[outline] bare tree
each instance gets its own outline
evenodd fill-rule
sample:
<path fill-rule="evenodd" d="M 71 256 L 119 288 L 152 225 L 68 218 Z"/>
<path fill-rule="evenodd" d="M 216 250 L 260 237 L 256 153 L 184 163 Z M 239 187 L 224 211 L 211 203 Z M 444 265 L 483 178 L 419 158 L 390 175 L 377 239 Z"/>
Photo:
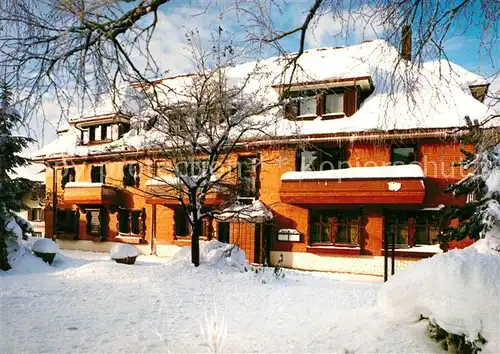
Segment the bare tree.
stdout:
<path fill-rule="evenodd" d="M 83 110 L 84 104 L 90 105 L 98 103 L 101 94 L 111 92 L 124 83 L 138 80 L 145 81 L 150 77 L 158 74 L 158 69 L 149 49 L 149 43 L 158 22 L 158 9 L 170 0 L 143 0 L 138 2 L 126 1 L 102 0 L 89 1 L 81 0 L 7 0 L 0 3 L 0 65 L 3 74 L 9 77 L 13 92 L 17 93 L 16 102 L 18 107 L 23 110 L 25 120 L 40 115 L 43 99 L 51 99 L 59 103 L 64 113 L 76 106 Z M 141 64 L 132 58 L 142 57 Z"/>
<path fill-rule="evenodd" d="M 111 92 L 123 82 L 146 81 L 161 74 L 151 53 L 150 42 L 160 19 L 160 11 L 168 7 L 170 0 L 119 1 L 115 0 L 5 0 L 0 5 L 0 65 L 12 78 L 13 91 L 20 93 L 19 101 L 24 103 L 23 116 L 32 117 L 39 111 L 43 97 L 50 97 L 59 102 L 65 111 L 71 106 L 81 106 L 85 103 L 96 103 L 103 92 Z M 336 0 L 317 0 L 293 2 L 294 12 L 303 12 L 304 20 L 298 25 L 276 21 L 292 4 L 273 0 L 239 0 L 233 3 L 208 2 L 206 7 L 216 7 L 221 13 L 237 17 L 242 26 L 245 39 L 258 45 L 269 44 L 284 53 L 283 41 L 297 35 L 297 54 L 291 57 L 293 65 L 307 47 L 306 37 L 322 19 L 328 19 L 339 32 L 332 34 L 345 38 L 349 36 L 349 29 L 353 22 L 360 21 L 367 31 L 374 31 L 376 37 L 392 41 L 399 48 L 401 44 L 403 27 L 411 25 L 413 41 L 412 59 L 417 63 L 428 59 L 447 57 L 445 42 L 453 36 L 467 35 L 471 31 L 479 32 L 479 57 L 488 58 L 495 65 L 498 45 L 498 16 L 500 4 L 497 0 L 458 0 L 429 2 L 421 0 L 374 1 L 354 0 L 347 2 Z"/>
<path fill-rule="evenodd" d="M 192 49 L 193 73 L 153 83 L 136 83 L 136 89 L 149 93 L 150 107 L 134 120 L 139 128 L 135 140 L 139 139 L 145 148 L 157 150 L 155 158 L 158 162 L 149 177 L 149 186 L 145 192 L 151 197 L 177 200 L 188 217 L 192 230 L 192 264 L 199 266 L 199 238 L 202 234 L 203 219 L 215 216 L 221 211 L 204 208 L 207 198 L 212 194 L 223 194 L 229 202 L 235 201 L 237 195 L 258 199 L 256 182 L 244 173 L 259 167 L 264 161 L 257 156 L 240 161 L 235 160 L 235 152 L 251 140 L 274 140 L 278 120 L 281 115 L 277 95 L 269 84 L 273 73 L 267 72 L 256 62 L 245 70 L 240 67 L 232 67 L 233 61 L 240 53 L 228 42 L 221 41 L 220 35 L 211 47 L 206 49 L 196 34 L 191 32 L 189 39 Z M 252 205 L 237 210 L 234 214 L 244 214 Z"/>

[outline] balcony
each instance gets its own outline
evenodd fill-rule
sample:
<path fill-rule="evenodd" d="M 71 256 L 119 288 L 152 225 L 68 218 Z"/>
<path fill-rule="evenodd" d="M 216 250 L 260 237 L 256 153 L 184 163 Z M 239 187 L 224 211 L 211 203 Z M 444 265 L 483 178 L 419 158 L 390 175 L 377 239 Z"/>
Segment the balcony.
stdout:
<path fill-rule="evenodd" d="M 424 200 L 425 194 L 424 173 L 419 165 L 406 165 L 404 166 L 358 167 L 348 169 L 311 172 L 288 172 L 282 175 L 281 180 L 280 198 L 282 202 L 301 205 L 350 204 L 421 204 Z"/>
<path fill-rule="evenodd" d="M 64 203 L 82 205 L 88 205 L 92 204 L 97 205 L 102 205 L 106 206 L 118 204 L 118 191 L 115 187 L 101 183 L 79 182 L 70 182 L 65 185 L 64 193 L 63 195 Z"/>

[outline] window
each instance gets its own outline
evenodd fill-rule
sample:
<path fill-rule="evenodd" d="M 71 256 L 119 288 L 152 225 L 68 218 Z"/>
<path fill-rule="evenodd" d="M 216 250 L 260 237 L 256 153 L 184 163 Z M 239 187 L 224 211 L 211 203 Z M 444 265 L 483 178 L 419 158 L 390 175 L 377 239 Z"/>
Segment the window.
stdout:
<path fill-rule="evenodd" d="M 298 108 L 298 115 L 301 116 L 314 115 L 314 117 L 317 113 L 316 108 L 316 96 L 307 96 L 303 97 L 299 97 L 298 100 L 299 103 Z"/>
<path fill-rule="evenodd" d="M 279 241 L 300 242 L 301 238 L 301 233 L 294 229 L 280 229 L 278 232 L 277 236 L 277 240 Z"/>
<path fill-rule="evenodd" d="M 28 221 L 44 221 L 44 216 L 43 209 L 39 208 L 33 208 L 28 210 Z"/>
<path fill-rule="evenodd" d="M 316 211 L 314 209 L 311 213 L 310 221 L 309 244 L 348 245 L 357 246 L 360 244 L 361 230 L 361 219 L 360 212 L 346 212 L 327 210 Z"/>
<path fill-rule="evenodd" d="M 415 150 L 416 150 L 414 146 L 393 146 L 391 149 L 391 164 L 394 165 L 407 165 L 412 163 L 415 162 L 416 158 Z"/>
<path fill-rule="evenodd" d="M 75 168 L 63 168 L 62 171 L 62 179 L 61 184 L 63 190 L 68 182 L 74 182 L 76 177 Z"/>
<path fill-rule="evenodd" d="M 123 170 L 123 182 L 124 186 L 128 186 L 139 187 L 140 178 L 139 177 L 139 165 L 140 164 L 137 163 L 133 164 L 128 164 L 124 165 Z"/>
<path fill-rule="evenodd" d="M 341 93 L 327 93 L 329 94 L 325 94 L 324 105 L 324 114 L 343 114 L 344 112 L 344 95 Z"/>
<path fill-rule="evenodd" d="M 348 167 L 346 161 L 346 156 L 345 149 L 341 148 L 334 148 L 323 146 L 316 147 L 313 147 L 306 149 L 297 150 L 296 163 L 296 171 L 320 171 L 336 169 L 340 169 Z"/>
<path fill-rule="evenodd" d="M 101 140 L 105 140 L 108 139 L 108 127 L 111 125 L 107 124 L 102 124 L 100 128 L 101 128 Z"/>
<path fill-rule="evenodd" d="M 91 169 L 91 182 L 94 183 L 105 183 L 106 173 L 106 169 L 105 165 L 99 165 L 97 166 L 92 166 Z"/>
<path fill-rule="evenodd" d="M 205 159 L 189 159 L 191 160 L 180 161 L 176 163 L 175 169 L 179 175 L 192 176 L 198 176 L 206 172 L 209 167 L 209 161 Z"/>
<path fill-rule="evenodd" d="M 95 236 L 104 236 L 105 234 L 103 226 L 104 224 L 103 220 L 104 218 L 104 214 L 101 209 L 87 209 L 86 216 L 86 228 L 87 234 Z"/>
<path fill-rule="evenodd" d="M 412 247 L 416 245 L 430 244 L 434 244 L 439 240 L 437 240 L 440 230 L 440 225 L 438 213 L 426 212 L 401 212 L 397 213 L 392 213 L 386 216 L 386 232 L 389 233 L 389 237 L 395 236 L 396 245 Z"/>
<path fill-rule="evenodd" d="M 56 233 L 71 234 L 78 234 L 78 227 L 79 215 L 78 211 L 70 210 L 57 210 L 56 217 Z"/>
<path fill-rule="evenodd" d="M 189 236 L 191 233 L 191 228 L 186 213 L 183 209 L 179 208 L 178 208 L 174 210 L 174 214 L 175 234 L 177 236 Z"/>
<path fill-rule="evenodd" d="M 126 234 L 139 235 L 145 233 L 145 208 L 141 209 L 119 209 L 118 217 L 119 221 L 119 234 Z"/>
<path fill-rule="evenodd" d="M 91 142 L 96 140 L 96 132 L 97 128 L 96 126 L 93 126 L 89 127 L 89 141 Z"/>
<path fill-rule="evenodd" d="M 122 138 L 124 134 L 130 131 L 130 124 L 126 123 L 120 123 L 118 126 L 118 138 Z"/>
<path fill-rule="evenodd" d="M 260 179 L 259 181 L 260 169 L 260 161 L 258 157 L 254 156 L 238 156 L 238 179 L 239 197 L 251 197 L 255 198 L 258 197 Z"/>

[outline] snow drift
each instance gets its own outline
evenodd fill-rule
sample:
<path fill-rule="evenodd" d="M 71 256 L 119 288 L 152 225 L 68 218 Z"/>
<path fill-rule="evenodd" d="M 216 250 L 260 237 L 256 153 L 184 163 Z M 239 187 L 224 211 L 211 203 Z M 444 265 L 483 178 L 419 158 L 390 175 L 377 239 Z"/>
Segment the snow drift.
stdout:
<path fill-rule="evenodd" d="M 210 241 L 200 241 L 200 265 L 207 265 L 219 268 L 230 267 L 234 267 L 242 271 L 250 269 L 249 263 L 246 259 L 245 252 L 236 245 L 223 243 L 216 240 Z M 175 261 L 180 263 L 191 264 L 191 247 L 183 247 L 175 256 Z"/>
<path fill-rule="evenodd" d="M 473 341 L 478 338 L 479 333 L 487 342 L 482 351 L 489 352 L 500 352 L 500 254 L 495 255 L 490 252 L 482 253 L 481 242 L 462 250 L 455 250 L 420 261 L 397 273 L 381 288 L 378 299 L 379 307 L 391 318 L 400 322 L 418 321 L 423 315 L 436 323 L 447 332 L 465 336 L 467 341 Z"/>

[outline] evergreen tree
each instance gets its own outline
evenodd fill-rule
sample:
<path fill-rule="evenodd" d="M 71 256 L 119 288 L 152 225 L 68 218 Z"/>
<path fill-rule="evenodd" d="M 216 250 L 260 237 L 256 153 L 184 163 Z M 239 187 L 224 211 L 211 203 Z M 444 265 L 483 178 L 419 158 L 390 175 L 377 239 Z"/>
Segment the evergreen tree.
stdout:
<path fill-rule="evenodd" d="M 500 134 L 493 129 L 483 129 L 476 120 L 473 124 L 468 116 L 465 116 L 468 128 L 468 134 L 461 138 L 462 142 L 474 146 L 474 151 L 461 150 L 464 155 L 464 159 L 456 164 L 472 171 L 467 177 L 449 187 L 445 192 L 452 193 L 455 197 L 466 196 L 467 204 L 447 207 L 442 211 L 447 219 L 458 219 L 460 223 L 458 227 L 448 229 L 441 237 L 441 241 L 461 240 L 467 237 L 476 240 L 485 237 L 492 228 L 500 222 Z"/>
<path fill-rule="evenodd" d="M 14 236 L 7 224 L 13 220 L 13 212 L 19 211 L 24 208 L 22 197 L 29 187 L 29 183 L 24 179 L 10 177 L 15 174 L 14 168 L 25 165 L 30 162 L 25 158 L 18 155 L 33 139 L 13 135 L 13 131 L 17 125 L 21 123 L 21 117 L 11 105 L 12 99 L 12 93 L 5 82 L 0 82 L 0 184 L 0 269 L 5 270 L 9 270 L 10 266 L 8 262 L 7 244 L 8 238 Z"/>

